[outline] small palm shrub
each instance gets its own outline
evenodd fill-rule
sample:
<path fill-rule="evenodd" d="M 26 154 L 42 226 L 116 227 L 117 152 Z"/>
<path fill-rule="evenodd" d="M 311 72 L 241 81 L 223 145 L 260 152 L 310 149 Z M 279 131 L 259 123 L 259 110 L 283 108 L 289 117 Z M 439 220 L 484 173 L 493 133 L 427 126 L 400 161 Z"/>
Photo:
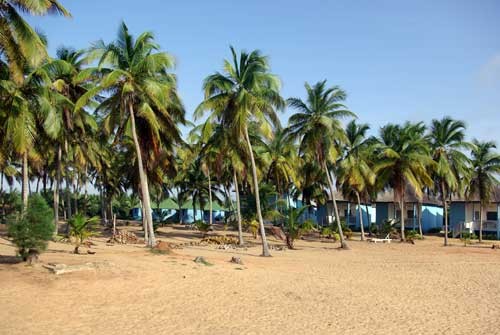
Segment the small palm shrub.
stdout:
<path fill-rule="evenodd" d="M 303 212 L 309 208 L 307 206 L 300 208 L 291 208 L 285 218 L 284 230 L 286 238 L 286 244 L 289 249 L 294 249 L 294 241 L 302 236 L 302 235 L 311 231 L 314 229 L 314 224 L 310 220 L 300 223 L 299 219 Z"/>
<path fill-rule="evenodd" d="M 193 223 L 195 227 L 195 228 L 201 232 L 203 236 L 204 237 L 211 229 L 212 228 L 210 224 L 205 222 L 202 220 L 197 220 Z"/>
<path fill-rule="evenodd" d="M 415 240 L 419 240 L 423 238 L 422 237 L 419 233 L 414 230 L 410 230 L 412 231 L 406 232 L 405 237 L 407 241 L 411 243 L 415 243 Z"/>
<path fill-rule="evenodd" d="M 463 231 L 460 238 L 463 243 L 464 241 L 464 246 L 467 246 L 467 244 L 470 244 L 471 240 L 477 239 L 478 238 L 474 232 L 470 233 L 472 232 L 467 231 Z"/>
<path fill-rule="evenodd" d="M 52 238 L 55 228 L 53 222 L 53 213 L 51 209 L 40 195 L 36 194 L 29 197 L 28 206 L 25 213 L 20 212 L 10 217 L 8 227 L 8 233 L 14 243 L 17 247 L 18 254 L 23 260 L 31 264 L 37 261 L 40 253 L 46 250 L 48 242 Z"/>
<path fill-rule="evenodd" d="M 99 221 L 99 217 L 86 218 L 83 214 L 75 214 L 68 222 L 70 229 L 69 234 L 75 246 L 74 253 L 77 254 L 79 253 L 79 248 L 87 239 L 96 234 L 92 231 L 94 226 Z"/>
<path fill-rule="evenodd" d="M 245 230 L 251 233 L 254 239 L 258 238 L 257 237 L 258 232 L 259 228 L 259 223 L 257 220 L 253 219 L 254 220 L 245 220 L 244 222 Z"/>

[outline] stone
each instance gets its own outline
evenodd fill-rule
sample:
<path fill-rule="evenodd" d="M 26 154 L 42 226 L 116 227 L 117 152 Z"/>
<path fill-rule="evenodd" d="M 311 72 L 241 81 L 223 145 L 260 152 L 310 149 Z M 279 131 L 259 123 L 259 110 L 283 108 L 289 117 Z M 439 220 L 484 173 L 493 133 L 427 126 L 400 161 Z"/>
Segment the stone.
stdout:
<path fill-rule="evenodd" d="M 74 272 L 96 270 L 112 266 L 112 263 L 106 261 L 104 262 L 91 262 L 83 264 L 72 265 L 68 265 L 61 263 L 56 264 L 52 263 L 47 264 L 42 266 L 44 267 L 53 273 L 57 275 Z"/>
<path fill-rule="evenodd" d="M 234 256 L 233 256 L 230 261 L 232 263 L 236 264 L 243 265 L 243 262 L 240 257 Z"/>
<path fill-rule="evenodd" d="M 204 257 L 200 256 L 197 256 L 193 261 L 198 264 L 203 264 L 201 265 L 209 266 L 214 265 L 206 261 Z"/>

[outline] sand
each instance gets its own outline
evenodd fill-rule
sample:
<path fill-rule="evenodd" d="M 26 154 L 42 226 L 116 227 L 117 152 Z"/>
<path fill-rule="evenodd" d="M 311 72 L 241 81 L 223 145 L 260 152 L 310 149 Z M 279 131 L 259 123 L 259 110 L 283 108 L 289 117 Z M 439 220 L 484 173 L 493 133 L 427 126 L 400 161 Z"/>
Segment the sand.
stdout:
<path fill-rule="evenodd" d="M 87 262 L 110 262 L 110 266 L 103 269 L 55 276 L 41 266 L 28 267 L 24 264 L 7 264 L 16 251 L 4 237 L 0 241 L 0 334 L 267 334 L 500 334 L 500 251 L 480 246 L 463 247 L 459 241 L 452 239 L 453 246 L 444 248 L 440 238 L 430 237 L 415 244 L 374 244 L 351 240 L 352 251 L 339 251 L 337 243 L 301 241 L 296 242 L 298 250 L 272 251 L 273 258 L 259 258 L 260 250 L 257 244 L 245 250 L 219 250 L 212 246 L 192 246 L 181 249 L 170 255 L 154 254 L 140 245 L 121 245 L 107 246 L 104 238 L 93 238 L 95 255 L 74 255 L 70 244 L 51 243 L 47 252 L 41 256 L 41 263 L 81 264 Z M 164 241 L 179 242 L 199 240 L 199 233 L 175 228 L 162 228 L 159 238 Z M 212 266 L 196 264 L 191 260 L 202 255 Z M 229 263 L 232 256 L 240 256 L 245 265 Z M 271 238 L 271 244 L 283 245 Z"/>

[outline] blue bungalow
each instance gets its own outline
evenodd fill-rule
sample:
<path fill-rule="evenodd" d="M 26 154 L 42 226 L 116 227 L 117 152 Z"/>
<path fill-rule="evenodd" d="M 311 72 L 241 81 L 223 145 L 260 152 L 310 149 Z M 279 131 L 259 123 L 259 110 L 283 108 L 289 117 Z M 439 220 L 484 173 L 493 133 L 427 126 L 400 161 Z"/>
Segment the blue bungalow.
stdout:
<path fill-rule="evenodd" d="M 449 215 L 450 219 L 450 229 L 453 233 L 453 237 L 458 237 L 462 231 L 467 231 L 477 233 L 480 231 L 481 210 L 482 212 L 483 234 L 492 235 L 496 235 L 496 239 L 500 239 L 500 187 L 497 187 L 493 193 L 490 203 L 484 206 L 480 206 L 479 200 L 477 196 L 470 199 L 458 198 L 452 199 L 450 206 L 450 211 Z"/>
<path fill-rule="evenodd" d="M 360 229 L 360 219 L 358 205 L 349 201 L 345 200 L 341 194 L 337 193 L 336 196 L 336 201 L 339 213 L 340 220 L 346 222 L 349 227 L 356 229 Z M 330 199 L 326 205 L 317 206 L 316 221 L 319 225 L 326 226 L 331 225 L 335 220 L 333 203 Z M 362 203 L 361 208 L 363 225 L 365 229 L 369 228 L 370 224 L 374 223 L 375 215 L 375 208 L 373 208 L 371 204 Z"/>
<path fill-rule="evenodd" d="M 403 212 L 405 221 L 405 229 L 412 230 L 418 230 L 419 222 L 419 213 L 421 221 L 423 234 L 435 229 L 441 229 L 443 224 L 443 209 L 437 200 L 427 196 L 420 200 L 409 191 L 405 196 L 405 207 Z M 398 204 L 394 202 L 394 195 L 392 191 L 388 191 L 378 195 L 376 203 L 376 221 L 377 225 L 381 225 L 386 221 L 390 219 L 395 219 L 397 220 L 401 218 L 401 211 Z"/>

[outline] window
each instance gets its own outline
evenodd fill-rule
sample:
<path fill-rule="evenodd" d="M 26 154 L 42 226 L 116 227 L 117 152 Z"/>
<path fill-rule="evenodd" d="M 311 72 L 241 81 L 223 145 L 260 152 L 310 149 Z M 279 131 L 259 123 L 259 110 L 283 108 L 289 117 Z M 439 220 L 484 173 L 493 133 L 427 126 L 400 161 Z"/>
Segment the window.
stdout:
<path fill-rule="evenodd" d="M 487 212 L 486 219 L 486 220 L 491 221 L 497 221 L 498 219 L 498 213 L 496 212 Z"/>
<path fill-rule="evenodd" d="M 480 213 L 479 211 L 475 211 L 474 213 L 473 220 L 479 220 L 480 218 Z"/>
<path fill-rule="evenodd" d="M 412 210 L 407 210 L 407 218 L 413 218 L 414 216 L 414 211 Z"/>

